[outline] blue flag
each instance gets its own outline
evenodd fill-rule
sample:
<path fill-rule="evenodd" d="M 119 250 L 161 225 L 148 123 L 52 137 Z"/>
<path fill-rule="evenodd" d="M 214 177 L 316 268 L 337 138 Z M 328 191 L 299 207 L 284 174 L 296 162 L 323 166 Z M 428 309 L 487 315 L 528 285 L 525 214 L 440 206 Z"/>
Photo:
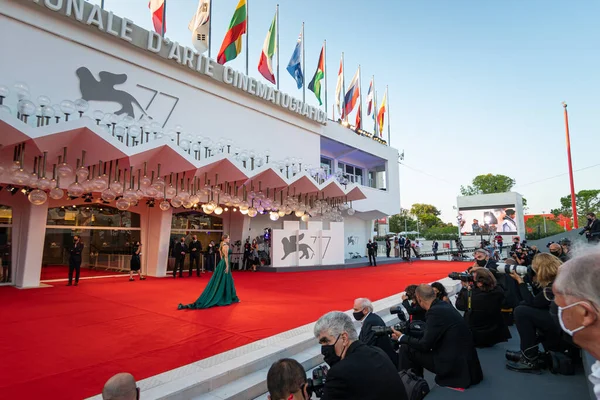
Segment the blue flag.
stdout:
<path fill-rule="evenodd" d="M 292 76 L 295 80 L 297 84 L 298 89 L 302 88 L 304 80 L 301 63 L 302 39 L 302 35 L 301 33 L 297 41 L 297 44 L 287 67 L 287 70 Z"/>

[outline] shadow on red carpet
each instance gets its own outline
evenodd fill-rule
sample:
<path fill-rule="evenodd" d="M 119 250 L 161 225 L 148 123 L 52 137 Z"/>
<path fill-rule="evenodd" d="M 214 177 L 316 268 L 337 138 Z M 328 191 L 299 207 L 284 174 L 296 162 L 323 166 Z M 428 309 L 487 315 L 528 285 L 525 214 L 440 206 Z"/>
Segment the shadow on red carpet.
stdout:
<path fill-rule="evenodd" d="M 31 399 L 48 398 L 79 399 L 98 394 L 106 380 L 115 373 L 127 371 L 140 380 L 291 329 L 314 321 L 327 311 L 351 309 L 354 298 L 367 297 L 376 300 L 400 293 L 407 284 L 431 282 L 447 276 L 448 272 L 465 270 L 464 262 L 418 261 L 411 264 L 393 264 L 374 268 L 288 273 L 262 273 L 234 272 L 234 279 L 241 302 L 235 305 L 204 310 L 177 310 L 177 304 L 194 302 L 211 276 L 177 278 L 153 278 L 133 282 L 117 278 L 82 280 L 79 287 L 64 287 L 64 281 L 50 288 L 23 290 L 10 287 L 0 287 L 1 354 L 0 375 L 0 399 Z"/>

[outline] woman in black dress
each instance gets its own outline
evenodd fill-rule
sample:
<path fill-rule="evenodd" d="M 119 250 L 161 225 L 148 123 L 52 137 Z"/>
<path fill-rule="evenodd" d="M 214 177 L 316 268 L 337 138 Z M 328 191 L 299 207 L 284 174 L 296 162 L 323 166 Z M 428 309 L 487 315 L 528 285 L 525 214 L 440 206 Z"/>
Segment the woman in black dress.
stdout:
<path fill-rule="evenodd" d="M 133 251 L 130 263 L 130 276 L 129 281 L 134 281 L 133 275 L 136 271 L 141 281 L 146 279 L 141 273 L 141 244 L 139 241 L 134 244 Z"/>

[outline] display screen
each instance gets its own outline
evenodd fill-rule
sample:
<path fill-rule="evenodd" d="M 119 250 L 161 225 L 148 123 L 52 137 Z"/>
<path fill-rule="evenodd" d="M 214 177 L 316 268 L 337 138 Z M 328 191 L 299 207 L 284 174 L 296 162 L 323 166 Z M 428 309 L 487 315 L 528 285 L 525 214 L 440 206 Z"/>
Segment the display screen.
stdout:
<path fill-rule="evenodd" d="M 471 209 L 459 209 L 459 224 L 461 228 L 461 234 L 466 235 L 485 235 L 498 233 L 499 234 L 517 234 L 518 226 L 517 227 L 516 208 L 513 206 L 501 206 L 496 207 L 490 207 Z"/>

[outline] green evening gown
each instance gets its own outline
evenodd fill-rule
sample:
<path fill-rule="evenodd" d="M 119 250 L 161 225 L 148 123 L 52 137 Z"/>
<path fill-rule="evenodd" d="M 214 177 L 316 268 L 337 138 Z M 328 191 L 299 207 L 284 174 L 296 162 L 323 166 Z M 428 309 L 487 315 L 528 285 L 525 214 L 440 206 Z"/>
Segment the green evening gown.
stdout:
<path fill-rule="evenodd" d="M 187 305 L 179 304 L 177 309 L 203 309 L 218 306 L 224 306 L 239 302 L 239 299 L 236 292 L 231 272 L 231 258 L 232 250 L 229 248 L 228 257 L 230 268 L 229 273 L 225 273 L 226 264 L 223 258 L 218 263 L 208 284 L 198 299 L 193 303 Z"/>

